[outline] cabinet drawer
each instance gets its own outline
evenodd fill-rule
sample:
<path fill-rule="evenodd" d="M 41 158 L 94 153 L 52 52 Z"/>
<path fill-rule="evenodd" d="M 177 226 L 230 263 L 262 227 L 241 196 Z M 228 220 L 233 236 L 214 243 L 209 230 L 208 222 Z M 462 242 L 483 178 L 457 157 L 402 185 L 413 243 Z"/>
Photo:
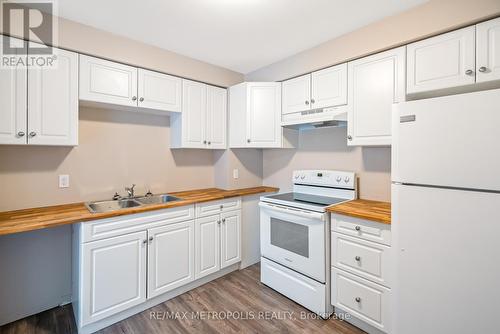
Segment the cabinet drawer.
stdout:
<path fill-rule="evenodd" d="M 350 313 L 361 320 L 385 332 L 390 332 L 390 316 L 391 312 L 390 305 L 390 290 L 382 286 L 363 279 L 333 267 L 331 272 L 332 282 L 332 286 L 331 295 L 332 305 Z"/>
<path fill-rule="evenodd" d="M 338 268 L 354 273 L 372 281 L 376 282 L 389 287 L 392 280 L 390 268 L 391 258 L 391 248 L 387 246 L 363 240 L 358 238 L 345 236 L 332 231 L 331 236 L 332 243 L 331 252 L 332 265 Z"/>
<path fill-rule="evenodd" d="M 391 228 L 389 224 L 384 224 L 346 216 L 336 214 L 332 214 L 331 225 L 333 231 L 364 239 L 370 241 L 381 243 L 387 245 L 391 245 Z"/>
<path fill-rule="evenodd" d="M 97 240 L 144 230 L 151 228 L 178 222 L 190 220 L 194 219 L 194 205 L 189 205 L 175 208 L 160 210 L 137 214 L 127 215 L 105 219 L 82 223 L 81 225 L 82 233 L 82 242 L 87 242 Z"/>
<path fill-rule="evenodd" d="M 235 197 L 233 198 L 225 199 L 196 204 L 196 218 L 209 216 L 221 213 L 222 212 L 226 212 L 239 209 L 241 208 L 241 197 Z"/>

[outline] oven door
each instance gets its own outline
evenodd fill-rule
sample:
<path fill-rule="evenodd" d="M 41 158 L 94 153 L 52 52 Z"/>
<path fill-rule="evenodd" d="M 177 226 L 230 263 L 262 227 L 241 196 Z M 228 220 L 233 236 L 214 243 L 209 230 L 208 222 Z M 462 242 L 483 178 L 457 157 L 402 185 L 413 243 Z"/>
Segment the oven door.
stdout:
<path fill-rule="evenodd" d="M 312 278 L 322 283 L 326 281 L 325 269 L 326 265 L 326 239 L 327 216 L 323 213 L 302 210 L 268 203 L 260 202 L 261 252 L 263 257 L 267 258 Z"/>

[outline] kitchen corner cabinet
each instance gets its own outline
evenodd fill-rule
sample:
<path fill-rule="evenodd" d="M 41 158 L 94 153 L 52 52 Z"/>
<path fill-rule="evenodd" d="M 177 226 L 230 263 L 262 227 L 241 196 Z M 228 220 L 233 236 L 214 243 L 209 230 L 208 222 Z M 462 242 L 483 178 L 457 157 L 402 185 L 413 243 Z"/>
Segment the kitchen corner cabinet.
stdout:
<path fill-rule="evenodd" d="M 480 23 L 476 25 L 476 82 L 486 82 L 496 80 L 500 80 L 500 17 L 492 20 Z"/>
<path fill-rule="evenodd" d="M 283 148 L 296 146 L 296 131 L 281 128 L 281 84 L 273 82 L 245 82 L 229 88 L 229 124 L 230 122 L 229 145 L 230 148 Z"/>
<path fill-rule="evenodd" d="M 349 146 L 391 146 L 391 124 L 392 104 L 405 101 L 405 47 L 400 47 L 353 61 L 348 63 L 348 80 L 349 84 L 348 105 L 348 131 L 347 142 Z"/>
<path fill-rule="evenodd" d="M 283 93 L 282 110 L 282 114 L 289 114 L 312 109 L 317 109 L 334 106 L 343 105 L 347 104 L 347 62 L 321 70 L 292 79 L 283 81 L 282 86 Z"/>
<path fill-rule="evenodd" d="M 53 53 L 56 57 L 53 66 L 37 66 L 10 68 L 0 68 L 0 144 L 56 145 L 61 146 L 74 146 L 78 144 L 78 54 L 69 51 L 53 48 Z M 26 42 L 10 38 L 11 42 L 24 46 L 26 50 Z M 20 52 L 25 55 L 26 51 Z"/>
<path fill-rule="evenodd" d="M 182 80 L 182 112 L 171 116 L 171 148 L 226 149 L 226 142 L 227 98 L 227 93 L 225 89 L 189 80 Z"/>
<path fill-rule="evenodd" d="M 119 106 L 133 108 L 129 110 L 151 112 L 157 114 L 168 114 L 168 112 L 181 112 L 181 83 L 183 79 L 164 74 L 85 55 L 80 55 L 80 100 L 89 105 Z"/>

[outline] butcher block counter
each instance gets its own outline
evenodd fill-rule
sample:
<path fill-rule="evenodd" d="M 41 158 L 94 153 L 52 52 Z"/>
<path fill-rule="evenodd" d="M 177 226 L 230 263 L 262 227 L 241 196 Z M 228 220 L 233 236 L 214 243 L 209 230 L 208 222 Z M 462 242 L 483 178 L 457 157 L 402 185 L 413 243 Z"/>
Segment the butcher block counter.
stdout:
<path fill-rule="evenodd" d="M 47 228 L 79 222 L 94 220 L 161 209 L 169 208 L 233 197 L 272 192 L 278 192 L 278 188 L 263 186 L 258 187 L 246 188 L 231 190 L 224 190 L 216 188 L 212 188 L 177 192 L 171 192 L 170 194 L 182 200 L 160 204 L 144 205 L 139 207 L 129 208 L 100 213 L 91 213 L 83 203 L 77 203 L 2 212 L 0 212 L 0 235 L 5 235 Z"/>
<path fill-rule="evenodd" d="M 358 199 L 335 205 L 331 206 L 327 208 L 328 212 L 359 218 L 386 224 L 391 224 L 391 203 L 387 202 L 376 201 L 368 200 Z"/>

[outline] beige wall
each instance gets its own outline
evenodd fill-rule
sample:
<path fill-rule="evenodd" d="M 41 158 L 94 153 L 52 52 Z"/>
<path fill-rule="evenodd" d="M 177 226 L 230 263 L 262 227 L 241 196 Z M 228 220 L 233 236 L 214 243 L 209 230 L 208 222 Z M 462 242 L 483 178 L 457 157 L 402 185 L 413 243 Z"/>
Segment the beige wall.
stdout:
<path fill-rule="evenodd" d="M 232 189 L 257 186 L 262 185 L 263 169 L 263 157 L 262 150 L 258 149 L 229 149 L 231 150 L 219 151 L 214 151 L 215 169 L 215 185 L 220 188 L 227 189 Z M 233 179 L 233 169 L 238 169 L 239 179 Z"/>
<path fill-rule="evenodd" d="M 431 0 L 430 1 L 400 14 L 390 17 L 334 39 L 246 75 L 246 81 L 279 81 L 366 55 L 387 49 L 443 32 L 465 26 L 489 18 L 500 15 L 500 0 Z"/>

